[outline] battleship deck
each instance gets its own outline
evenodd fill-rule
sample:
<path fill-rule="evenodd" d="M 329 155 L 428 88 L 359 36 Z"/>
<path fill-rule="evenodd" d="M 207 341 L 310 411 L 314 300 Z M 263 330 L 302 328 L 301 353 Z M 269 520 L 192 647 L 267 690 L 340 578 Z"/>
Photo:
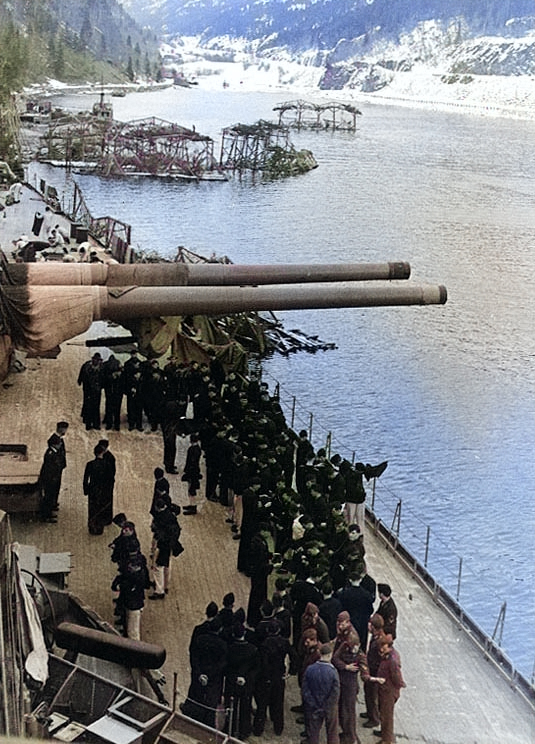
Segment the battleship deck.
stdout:
<path fill-rule="evenodd" d="M 63 478 L 58 524 L 43 524 L 15 514 L 11 520 L 13 539 L 44 552 L 70 552 L 73 558 L 68 588 L 110 622 L 114 621 L 110 586 L 115 574 L 108 545 L 116 533 L 114 526 L 107 528 L 102 536 L 89 536 L 87 529 L 86 501 L 82 491 L 83 470 L 99 437 L 106 436 L 117 459 L 115 511 L 123 511 L 135 521 L 145 553 L 150 546 L 150 518 L 148 512 L 152 496 L 154 467 L 162 463 L 162 438 L 158 433 L 86 431 L 80 419 L 81 390 L 76 383 L 79 367 L 89 356 L 82 337 L 65 344 L 58 360 L 28 359 L 26 372 L 11 374 L 0 392 L 1 430 L 4 441 L 27 444 L 29 461 L 38 467 L 56 420 L 65 419 L 72 422 L 66 436 L 68 465 Z M 395 643 L 401 654 L 407 686 L 396 709 L 396 729 L 399 741 L 456 744 L 467 742 L 525 744 L 535 741 L 535 724 L 531 708 L 447 615 L 435 605 L 430 595 L 393 557 L 370 530 L 366 536 L 368 568 L 376 580 L 391 584 L 399 610 L 399 638 Z M 189 672 L 187 651 L 191 630 L 203 617 L 204 608 L 211 599 L 220 603 L 225 592 L 234 591 L 238 605 L 246 606 L 249 581 L 236 570 L 237 542 L 232 540 L 222 506 L 202 500 L 197 515 L 181 518 L 184 553 L 173 561 L 170 593 L 163 602 L 147 602 L 143 615 L 143 640 L 163 644 L 168 651 L 164 670 L 170 687 L 176 671 L 180 698 L 187 691 Z M 286 729 L 280 740 L 283 744 L 299 741 L 299 729 L 292 714 L 288 712 Z M 178 476 L 169 476 L 174 500 L 182 505 L 188 502 L 185 487 Z M 289 680 L 287 707 L 299 701 L 295 678 Z M 186 442 L 179 439 L 177 465 L 184 463 Z M 363 744 L 376 740 L 368 729 L 359 731 Z M 270 741 L 269 726 L 263 740 Z"/>
<path fill-rule="evenodd" d="M 161 465 L 163 450 L 161 434 L 132 431 L 86 431 L 80 419 L 81 388 L 76 385 L 79 368 L 96 349 L 87 349 L 84 335 L 64 344 L 59 359 L 26 359 L 26 371 L 11 374 L 0 389 L 0 427 L 2 443 L 27 445 L 28 465 L 39 469 L 47 440 L 59 419 L 71 422 L 66 436 L 67 468 L 64 473 L 57 524 L 45 524 L 14 514 L 11 519 L 13 539 L 47 553 L 70 552 L 72 565 L 68 588 L 109 622 L 114 622 L 110 586 L 115 574 L 108 545 L 118 532 L 109 526 L 101 536 L 89 536 L 87 529 L 87 503 L 82 491 L 84 464 L 93 457 L 93 448 L 100 437 L 107 437 L 118 462 L 114 510 L 123 511 L 135 522 L 144 553 L 148 554 L 150 542 L 150 517 L 148 513 L 152 496 L 154 467 Z M 368 571 L 378 581 L 391 584 L 399 612 L 398 648 L 407 685 L 396 708 L 395 725 L 398 742 L 445 744 L 531 744 L 535 739 L 535 719 L 532 708 L 448 615 L 434 603 L 432 596 L 392 555 L 370 529 L 366 535 Z M 232 540 L 223 507 L 202 498 L 197 516 L 181 516 L 183 554 L 172 562 L 171 590 L 163 602 L 146 602 L 142 623 L 142 639 L 164 645 L 168 654 L 163 670 L 167 679 L 166 698 L 171 701 L 173 678 L 176 672 L 179 702 L 184 697 L 189 683 L 188 644 L 193 627 L 203 619 L 205 605 L 213 599 L 220 604 L 224 594 L 232 590 L 236 596 L 236 606 L 247 605 L 249 582 L 236 568 L 238 542 Z M 295 677 L 288 682 L 286 701 L 286 724 L 283 736 L 276 738 L 282 744 L 299 743 L 301 730 L 289 708 L 300 701 Z M 174 502 L 184 505 L 187 501 L 186 489 L 179 476 L 169 476 Z M 358 726 L 361 744 L 378 742 L 372 731 Z M 178 439 L 177 467 L 184 465 L 186 440 Z M 269 721 L 263 738 L 249 741 L 274 741 Z M 103 336 L 102 323 L 90 329 L 89 337 Z M 10 216 L 8 211 L 0 239 L 3 245 Z M 362 692 L 358 704 L 359 713 L 363 710 Z M 105 358 L 108 350 L 99 349 Z"/>

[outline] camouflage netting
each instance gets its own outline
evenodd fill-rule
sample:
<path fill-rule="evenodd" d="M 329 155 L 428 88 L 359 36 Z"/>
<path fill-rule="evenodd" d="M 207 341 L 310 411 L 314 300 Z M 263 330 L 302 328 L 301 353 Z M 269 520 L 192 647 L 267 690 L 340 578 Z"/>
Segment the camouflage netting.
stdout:
<path fill-rule="evenodd" d="M 227 370 L 232 370 L 243 373 L 247 370 L 247 358 L 248 352 L 244 346 L 233 338 L 218 325 L 226 319 L 220 320 L 203 316 L 190 316 L 186 318 L 178 317 L 145 318 L 139 321 L 130 322 L 124 325 L 138 338 L 140 351 L 149 358 L 162 357 L 168 350 L 181 362 L 195 361 L 208 362 L 214 353 Z"/>

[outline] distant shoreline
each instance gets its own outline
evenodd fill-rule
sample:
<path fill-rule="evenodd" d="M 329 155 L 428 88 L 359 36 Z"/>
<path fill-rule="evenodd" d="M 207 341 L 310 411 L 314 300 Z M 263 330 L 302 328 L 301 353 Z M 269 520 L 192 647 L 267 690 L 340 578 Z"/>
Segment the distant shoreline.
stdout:
<path fill-rule="evenodd" d="M 404 106 L 439 111 L 457 111 L 471 115 L 513 118 L 527 120 L 535 119 L 535 76 L 494 76 L 474 75 L 468 76 L 472 82 L 461 82 L 448 72 L 422 66 L 416 67 L 411 72 L 395 72 L 390 83 L 375 93 L 364 93 L 357 89 L 323 90 L 318 87 L 324 68 L 301 65 L 287 60 L 273 60 L 268 64 L 265 60 L 257 59 L 255 64 L 196 62 L 183 65 L 184 74 L 188 77 L 197 77 L 200 87 L 206 89 L 221 89 L 224 80 L 229 90 L 248 92 L 279 92 L 286 91 L 289 96 L 300 97 L 306 96 L 335 99 L 358 103 Z"/>
<path fill-rule="evenodd" d="M 439 111 L 450 111 L 455 110 L 465 114 L 492 117 L 501 117 L 528 120 L 535 120 L 535 79 L 530 76 L 472 76 L 473 81 L 469 83 L 447 83 L 442 81 L 442 74 L 427 70 L 414 73 L 397 73 L 390 85 L 378 92 L 369 94 L 359 93 L 357 100 L 384 105 L 395 105 Z"/>
<path fill-rule="evenodd" d="M 390 105 L 434 111 L 452 111 L 475 116 L 510 118 L 520 120 L 535 120 L 535 76 L 472 76 L 471 83 L 445 82 L 440 71 L 424 68 L 409 72 L 395 73 L 391 82 L 379 91 L 365 94 L 357 89 L 324 90 L 318 87 L 322 69 L 308 67 L 289 61 L 271 62 L 271 69 L 260 63 L 245 67 L 240 63 L 214 63 L 199 61 L 182 65 L 186 77 L 196 79 L 201 89 L 218 90 L 225 88 L 247 92 L 285 92 L 290 97 L 308 97 L 349 101 L 358 104 Z M 128 93 L 152 91 L 156 92 L 173 86 L 171 79 L 158 83 L 139 83 L 64 85 L 51 80 L 48 84 L 25 88 L 23 96 L 44 98 L 66 94 L 98 94 L 102 92 L 109 95 L 118 90 Z"/>
<path fill-rule="evenodd" d="M 98 94 L 102 93 L 110 95 L 116 91 L 123 91 L 126 93 L 156 91 L 172 86 L 172 81 L 166 81 L 158 83 L 105 83 L 64 84 L 57 81 L 49 81 L 48 83 L 31 85 L 25 88 L 21 91 L 21 95 L 27 98 L 47 98 L 67 94 Z"/>

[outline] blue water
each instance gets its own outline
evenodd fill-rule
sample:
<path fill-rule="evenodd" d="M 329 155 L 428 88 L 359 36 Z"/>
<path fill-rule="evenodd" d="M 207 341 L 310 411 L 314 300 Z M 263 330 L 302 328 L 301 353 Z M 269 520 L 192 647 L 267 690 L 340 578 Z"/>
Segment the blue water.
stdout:
<path fill-rule="evenodd" d="M 124 181 L 77 177 L 94 215 L 112 215 L 133 225 L 133 244 L 171 258 L 180 244 L 202 254 L 227 254 L 236 262 L 410 261 L 413 281 L 446 284 L 449 298 L 445 307 L 381 308 L 280 313 L 287 328 L 298 328 L 337 344 L 335 352 L 271 359 L 264 367 L 267 381 L 280 380 L 282 400 L 288 411 L 297 395 L 295 427 L 308 426 L 310 411 L 314 417 L 312 440 L 319 447 L 331 431 L 334 451 L 369 463 L 390 462 L 377 484 L 376 509 L 390 526 L 397 503 L 402 500 L 400 538 L 423 558 L 426 533 L 430 526 L 429 568 L 455 596 L 462 556 L 461 602 L 488 633 L 493 632 L 503 601 L 508 603 L 502 645 L 520 671 L 530 678 L 535 660 L 535 376 L 534 372 L 535 244 L 535 123 L 366 105 L 356 134 L 303 133 L 292 136 L 296 146 L 311 148 L 320 166 L 304 176 L 265 184 L 234 180 L 227 183 L 166 183 L 143 180 Z M 274 117 L 272 106 L 284 99 L 277 95 L 204 91 L 200 89 L 130 95 L 114 103 L 116 117 L 125 121 L 150 114 L 190 126 L 219 140 L 222 127 Z M 88 109 L 92 102 L 78 97 L 70 102 Z"/>

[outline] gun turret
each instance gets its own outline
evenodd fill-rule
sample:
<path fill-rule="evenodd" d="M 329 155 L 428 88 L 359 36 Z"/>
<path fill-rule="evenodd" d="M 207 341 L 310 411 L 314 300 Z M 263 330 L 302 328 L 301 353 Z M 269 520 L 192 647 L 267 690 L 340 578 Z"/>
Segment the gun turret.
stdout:
<path fill-rule="evenodd" d="M 444 304 L 448 298 L 445 286 L 384 282 L 372 284 L 354 281 L 350 282 L 257 286 L 243 287 L 205 286 L 201 287 L 181 286 L 131 287 L 34 285 L 12 286 L 2 285 L 0 289 L 4 320 L 16 345 L 36 354 L 42 354 L 56 347 L 63 342 L 88 330 L 93 321 L 104 320 L 124 322 L 136 319 L 164 316 L 209 315 L 226 315 L 250 311 L 299 309 Z"/>

